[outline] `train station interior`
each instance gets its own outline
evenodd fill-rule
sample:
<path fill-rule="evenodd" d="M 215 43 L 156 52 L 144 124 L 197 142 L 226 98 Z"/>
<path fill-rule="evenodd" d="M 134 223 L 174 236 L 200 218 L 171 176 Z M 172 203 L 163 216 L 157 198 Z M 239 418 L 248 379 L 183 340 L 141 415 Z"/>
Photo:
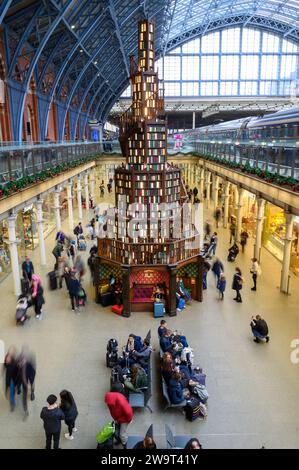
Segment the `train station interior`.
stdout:
<path fill-rule="evenodd" d="M 0 449 L 50 449 L 52 437 L 54 448 L 66 449 L 166 449 L 290 449 L 299 447 L 299 309 L 299 4 L 295 1 L 109 0 L 7 0 L 0 2 L 0 299 L 0 353 L 1 379 L 0 404 Z M 167 327 L 157 333 L 162 321 Z M 111 339 L 118 341 L 113 350 Z"/>

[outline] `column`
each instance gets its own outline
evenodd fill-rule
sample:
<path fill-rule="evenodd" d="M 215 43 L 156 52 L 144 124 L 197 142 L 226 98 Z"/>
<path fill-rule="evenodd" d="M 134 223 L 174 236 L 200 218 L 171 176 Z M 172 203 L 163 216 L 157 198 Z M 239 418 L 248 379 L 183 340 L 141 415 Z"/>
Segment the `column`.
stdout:
<path fill-rule="evenodd" d="M 214 193 L 213 197 L 214 201 L 214 206 L 215 212 L 217 208 L 219 203 L 219 183 L 220 179 L 219 176 L 214 176 Z"/>
<path fill-rule="evenodd" d="M 196 121 L 196 115 L 195 111 L 193 111 L 192 116 L 192 129 L 195 129 Z"/>
<path fill-rule="evenodd" d="M 169 274 L 169 316 L 175 316 L 177 315 L 176 304 L 176 285 L 177 269 L 177 265 L 170 265 L 168 266 Z"/>
<path fill-rule="evenodd" d="M 237 214 L 236 232 L 235 239 L 236 243 L 239 243 L 240 239 L 240 235 L 242 227 L 242 215 L 243 203 L 244 189 L 240 188 L 238 188 L 238 195 Z"/>
<path fill-rule="evenodd" d="M 89 180 L 88 173 L 86 170 L 84 177 L 85 195 L 85 205 L 87 213 L 88 213 L 89 209 Z"/>
<path fill-rule="evenodd" d="M 78 209 L 78 216 L 81 221 L 83 219 L 82 204 L 82 192 L 81 181 L 81 177 L 82 176 L 78 175 L 77 180 L 77 191 Z"/>
<path fill-rule="evenodd" d="M 90 191 L 94 206 L 95 206 L 95 174 L 94 170 L 92 170 L 90 176 Z"/>
<path fill-rule="evenodd" d="M 72 183 L 70 180 L 67 184 L 67 191 L 68 209 L 69 227 L 72 232 L 74 228 L 73 207 L 72 188 Z"/>
<path fill-rule="evenodd" d="M 130 266 L 124 266 L 123 264 L 122 269 L 122 274 L 123 294 L 123 307 L 124 307 L 123 311 L 122 316 L 126 317 L 130 317 L 131 313 L 130 296 Z"/>
<path fill-rule="evenodd" d="M 291 253 L 291 248 L 293 237 L 293 233 L 294 215 L 288 212 L 285 213 L 286 223 L 286 233 L 284 241 L 284 250 L 282 267 L 281 276 L 280 291 L 284 293 L 288 293 L 288 284 L 289 272 Z"/>
<path fill-rule="evenodd" d="M 56 221 L 56 225 L 57 231 L 61 230 L 61 221 L 60 210 L 61 206 L 60 205 L 60 191 L 59 189 L 55 189 L 54 194 L 54 205 Z"/>
<path fill-rule="evenodd" d="M 44 238 L 44 230 L 43 209 L 42 210 L 43 203 L 43 199 L 38 199 L 36 203 L 37 211 L 37 218 L 38 230 L 39 238 L 40 258 L 40 264 L 43 266 L 47 265 L 46 260 L 45 240 Z"/>
<path fill-rule="evenodd" d="M 260 263 L 260 254 L 262 243 L 262 236 L 264 217 L 265 200 L 261 198 L 257 198 L 257 208 L 256 229 L 256 237 L 254 249 L 254 256 Z"/>
<path fill-rule="evenodd" d="M 230 190 L 230 183 L 228 182 L 226 182 L 224 190 L 224 208 L 223 227 L 226 228 L 227 228 L 228 224 L 229 204 Z"/>
<path fill-rule="evenodd" d="M 207 170 L 206 177 L 206 206 L 207 210 L 209 208 L 210 198 L 210 193 L 211 177 L 211 173 L 208 171 Z"/>
<path fill-rule="evenodd" d="M 8 231 L 9 241 L 8 241 L 10 253 L 10 257 L 12 269 L 14 284 L 14 291 L 16 296 L 19 296 L 21 293 L 21 282 L 18 255 L 18 251 L 17 247 L 18 241 L 16 237 L 16 221 L 17 215 L 13 214 L 8 217 Z"/>
<path fill-rule="evenodd" d="M 204 186 L 205 172 L 204 168 L 201 168 L 200 173 L 200 188 L 199 192 L 200 196 L 199 196 L 202 203 L 204 200 Z"/>

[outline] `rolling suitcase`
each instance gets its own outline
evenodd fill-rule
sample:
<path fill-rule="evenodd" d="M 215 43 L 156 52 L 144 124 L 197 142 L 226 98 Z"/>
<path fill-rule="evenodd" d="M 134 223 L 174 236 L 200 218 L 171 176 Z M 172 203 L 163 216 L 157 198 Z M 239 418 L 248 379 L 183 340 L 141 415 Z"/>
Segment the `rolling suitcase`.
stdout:
<path fill-rule="evenodd" d="M 164 317 L 164 304 L 161 302 L 154 302 L 154 318 Z"/>
<path fill-rule="evenodd" d="M 56 290 L 57 288 L 57 281 L 56 272 L 54 271 L 52 271 L 48 273 L 49 282 L 49 286 L 50 290 Z"/>
<path fill-rule="evenodd" d="M 201 410 L 200 407 L 200 403 L 199 399 L 195 397 L 191 397 L 187 402 L 185 407 L 184 407 L 186 419 L 192 422 L 198 418 L 202 416 Z"/>

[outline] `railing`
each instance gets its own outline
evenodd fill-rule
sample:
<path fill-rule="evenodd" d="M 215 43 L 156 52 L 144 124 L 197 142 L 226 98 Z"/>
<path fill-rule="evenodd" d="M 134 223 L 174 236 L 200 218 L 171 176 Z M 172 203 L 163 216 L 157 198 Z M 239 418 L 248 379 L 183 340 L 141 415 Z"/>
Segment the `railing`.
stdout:
<path fill-rule="evenodd" d="M 26 176 L 30 176 L 45 170 L 59 166 L 61 164 L 70 163 L 85 157 L 102 153 L 102 144 L 93 142 L 77 143 L 79 142 L 71 143 L 69 142 L 61 144 L 33 145 L 27 147 L 21 145 L 16 148 L 8 147 L 4 148 L 0 148 L 0 184 L 4 185 L 11 180 L 16 180 Z"/>
<path fill-rule="evenodd" d="M 259 143 L 253 144 L 249 142 L 233 142 L 227 143 L 211 141 L 204 141 L 202 142 L 195 142 L 193 145 L 195 149 L 202 157 L 209 156 L 218 158 L 224 162 L 231 162 L 242 165 L 246 165 L 253 169 L 258 169 L 281 176 L 294 179 L 299 181 L 299 147 L 295 142 L 282 144 L 282 141 L 277 144 L 265 142 L 263 144 Z"/>
<path fill-rule="evenodd" d="M 200 238 L 198 234 L 191 237 L 183 239 L 170 241 L 169 240 L 162 243 L 153 242 L 144 243 L 140 242 L 136 243 L 126 243 L 119 240 L 106 238 L 98 239 L 99 247 L 99 255 L 104 258 L 124 264 L 135 265 L 162 265 L 175 264 L 200 254 Z"/>
<path fill-rule="evenodd" d="M 52 141 L 33 142 L 21 141 L 23 142 L 17 141 L 10 141 L 12 142 L 2 141 L 0 143 L 0 152 L 8 150 L 32 149 L 41 148 L 45 148 L 63 146 L 72 146 L 76 145 L 79 146 L 83 144 L 86 145 L 93 145 L 96 143 L 93 141 L 87 141 L 81 140 L 83 141 L 58 141 L 60 142 Z"/>

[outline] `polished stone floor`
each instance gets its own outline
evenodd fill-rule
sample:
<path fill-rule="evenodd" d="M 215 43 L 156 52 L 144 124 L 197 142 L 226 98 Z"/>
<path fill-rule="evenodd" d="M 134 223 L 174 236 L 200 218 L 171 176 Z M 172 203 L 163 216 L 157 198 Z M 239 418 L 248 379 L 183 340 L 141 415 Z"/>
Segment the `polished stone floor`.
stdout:
<path fill-rule="evenodd" d="M 245 254 L 240 254 L 237 263 L 244 272 L 243 304 L 236 304 L 233 299 L 234 293 L 230 287 L 235 264 L 224 263 L 228 282 L 224 302 L 219 301 L 212 273 L 209 273 L 208 286 L 203 303 L 195 302 L 176 317 L 169 319 L 169 326 L 184 333 L 194 349 L 197 363 L 202 366 L 207 375 L 207 386 L 209 393 L 209 414 L 206 420 L 189 423 L 178 410 L 163 411 L 157 360 L 158 346 L 156 331 L 159 321 L 152 318 L 151 313 L 133 313 L 129 319 L 122 318 L 94 303 L 89 276 L 83 281 L 90 301 L 80 315 L 72 313 L 69 300 L 65 289 L 49 292 L 45 274 L 52 269 L 53 261 L 51 253 L 54 241 L 54 233 L 46 239 L 48 262 L 46 267 L 40 268 L 38 248 L 32 255 L 36 271 L 41 274 L 45 290 L 46 303 L 42 320 L 33 319 L 23 328 L 16 327 L 14 322 L 15 306 L 11 275 L 0 286 L 0 292 L 2 304 L 0 319 L 0 338 L 4 340 L 7 348 L 12 344 L 20 347 L 27 343 L 37 354 L 36 400 L 29 403 L 29 417 L 24 423 L 21 402 L 19 398 L 15 412 L 11 413 L 2 388 L 0 396 L 0 448 L 43 448 L 45 444 L 43 427 L 39 415 L 46 398 L 51 393 L 59 394 L 62 389 L 67 388 L 73 392 L 79 409 L 78 430 L 73 441 L 67 441 L 62 437 L 61 448 L 96 448 L 95 436 L 100 427 L 109 420 L 109 414 L 103 402 L 104 395 L 108 388 L 110 370 L 105 367 L 105 353 L 107 340 L 111 337 L 116 337 L 121 345 L 125 344 L 127 336 L 131 332 L 144 336 L 151 327 L 153 344 L 155 348 L 153 374 L 153 395 L 151 400 L 152 414 L 147 410 L 136 411 L 128 434 L 143 434 L 150 424 L 154 423 L 154 436 L 159 448 L 165 448 L 164 425 L 168 423 L 175 434 L 188 434 L 199 437 L 204 448 L 275 448 L 299 448 L 299 366 L 290 362 L 290 342 L 299 335 L 299 278 L 291 278 L 291 296 L 281 295 L 278 288 L 281 265 L 266 250 L 262 251 L 262 272 L 257 292 L 251 292 L 250 259 L 253 250 L 249 243 Z M 251 315 L 261 313 L 270 325 L 271 340 L 269 344 L 255 344 L 252 340 L 249 324 Z M 217 254 L 226 261 L 229 238 L 226 230 L 220 229 L 220 240 Z"/>

